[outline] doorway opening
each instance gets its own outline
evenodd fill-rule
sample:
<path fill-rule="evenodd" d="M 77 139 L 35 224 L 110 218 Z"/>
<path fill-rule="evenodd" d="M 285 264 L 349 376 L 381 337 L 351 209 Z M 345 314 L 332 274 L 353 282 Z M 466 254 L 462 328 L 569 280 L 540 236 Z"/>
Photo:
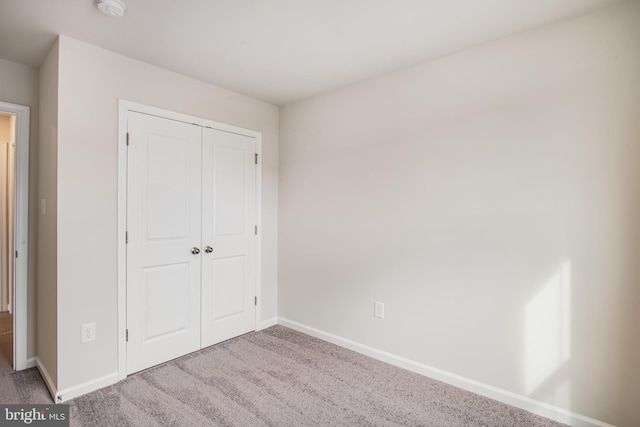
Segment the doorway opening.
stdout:
<path fill-rule="evenodd" d="M 28 167 L 29 145 L 29 107 L 4 102 L 0 102 L 0 374 L 9 371 L 26 369 L 29 364 L 27 360 L 27 287 L 28 253 Z"/>
<path fill-rule="evenodd" d="M 14 204 L 15 200 L 14 187 L 15 127 L 16 116 L 0 112 L 0 372 L 13 368 L 13 291 L 14 265 L 13 261 L 14 245 Z"/>

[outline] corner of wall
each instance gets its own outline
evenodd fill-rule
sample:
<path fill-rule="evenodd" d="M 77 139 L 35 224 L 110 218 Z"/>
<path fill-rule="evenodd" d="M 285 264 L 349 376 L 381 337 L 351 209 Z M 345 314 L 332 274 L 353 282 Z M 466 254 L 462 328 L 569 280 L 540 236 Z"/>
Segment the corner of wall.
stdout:
<path fill-rule="evenodd" d="M 37 359 L 40 370 L 47 373 L 48 380 L 47 384 L 51 391 L 56 389 L 58 380 L 57 373 L 58 360 L 57 355 L 57 326 L 58 322 L 57 303 L 57 217 L 56 213 L 57 189 L 57 150 L 58 128 L 58 90 L 59 40 L 55 41 L 40 70 L 39 80 L 40 115 L 39 120 L 38 169 L 38 196 L 40 208 L 37 223 L 37 272 Z"/>

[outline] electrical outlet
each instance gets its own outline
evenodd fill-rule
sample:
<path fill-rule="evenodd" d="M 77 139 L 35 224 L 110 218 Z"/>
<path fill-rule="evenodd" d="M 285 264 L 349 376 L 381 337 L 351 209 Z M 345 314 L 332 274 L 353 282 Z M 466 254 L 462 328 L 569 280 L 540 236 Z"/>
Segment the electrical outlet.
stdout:
<path fill-rule="evenodd" d="M 89 323 L 91 324 L 87 324 L 81 325 L 82 333 L 81 339 L 81 343 L 87 343 L 95 340 L 96 338 L 96 327 L 95 323 Z"/>
<path fill-rule="evenodd" d="M 374 317 L 382 319 L 384 318 L 384 303 L 375 301 L 377 302 L 374 302 Z"/>

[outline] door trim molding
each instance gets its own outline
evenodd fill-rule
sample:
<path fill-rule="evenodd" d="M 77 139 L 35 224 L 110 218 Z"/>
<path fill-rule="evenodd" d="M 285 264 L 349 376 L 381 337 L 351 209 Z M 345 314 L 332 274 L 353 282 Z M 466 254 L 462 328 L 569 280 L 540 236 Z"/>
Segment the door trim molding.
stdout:
<path fill-rule="evenodd" d="M 27 369 L 28 333 L 28 306 L 27 302 L 28 274 L 28 229 L 29 169 L 29 149 L 30 107 L 11 103 L 0 102 L 0 111 L 16 116 L 15 134 L 15 154 L 14 181 L 15 185 L 14 192 L 14 246 L 19 255 L 15 260 L 14 269 L 14 275 L 12 311 L 14 315 L 13 354 L 15 371 Z"/>
<path fill-rule="evenodd" d="M 117 305 L 118 380 L 125 379 L 127 375 L 126 362 L 126 273 L 126 244 L 125 240 L 127 203 L 127 147 L 126 143 L 127 125 L 127 119 L 129 112 L 136 112 L 192 124 L 247 136 L 254 137 L 256 141 L 256 151 L 258 158 L 262 160 L 262 133 L 245 129 L 203 118 L 193 116 L 125 100 L 119 98 L 118 135 L 118 189 L 117 228 L 118 232 L 117 241 Z M 258 161 L 256 168 L 256 220 L 258 228 L 258 233 L 256 237 L 256 277 L 255 290 L 258 301 L 255 312 L 255 330 L 261 329 L 261 245 L 262 225 L 261 221 L 262 189 L 262 162 Z"/>

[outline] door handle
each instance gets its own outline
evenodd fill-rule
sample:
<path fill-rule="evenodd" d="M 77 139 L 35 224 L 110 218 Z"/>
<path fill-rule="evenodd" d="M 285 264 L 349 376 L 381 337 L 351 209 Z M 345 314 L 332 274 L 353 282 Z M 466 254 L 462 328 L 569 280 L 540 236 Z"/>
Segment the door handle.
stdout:
<path fill-rule="evenodd" d="M 196 247 L 194 247 L 191 249 L 191 253 L 195 255 L 199 254 L 200 253 L 200 249 Z"/>
<path fill-rule="evenodd" d="M 205 253 L 211 253 L 213 252 L 213 248 L 210 246 L 206 246 L 205 249 Z"/>

